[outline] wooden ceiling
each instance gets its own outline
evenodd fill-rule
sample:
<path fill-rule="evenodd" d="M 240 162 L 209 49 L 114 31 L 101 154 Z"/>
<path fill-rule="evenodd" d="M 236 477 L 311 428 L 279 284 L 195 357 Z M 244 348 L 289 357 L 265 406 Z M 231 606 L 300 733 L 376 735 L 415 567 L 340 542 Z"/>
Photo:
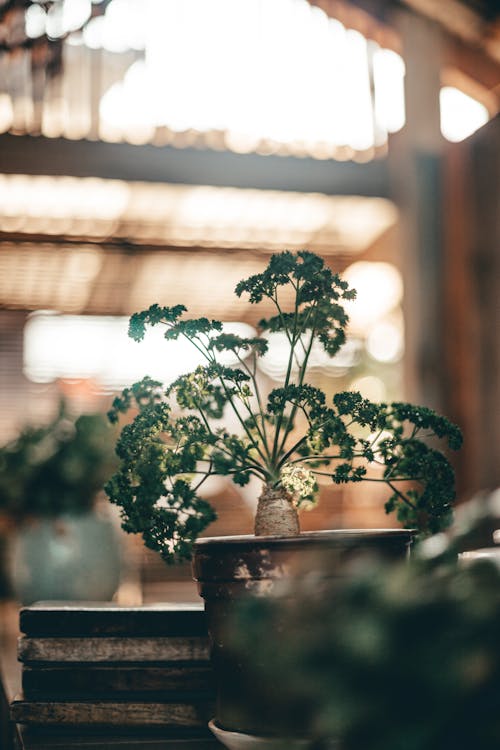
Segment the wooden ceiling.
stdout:
<path fill-rule="evenodd" d="M 416 13 L 438 24 L 442 29 L 445 43 L 443 64 L 453 67 L 475 80 L 500 99 L 500 0 L 308 0 L 311 4 L 320 7 L 330 16 L 347 22 L 351 27 L 356 28 L 366 36 L 398 52 L 402 53 L 402 43 L 398 31 L 398 15 L 405 10 Z"/>
<path fill-rule="evenodd" d="M 52 310 L 68 314 L 127 315 L 156 303 L 168 306 L 185 303 L 191 316 L 209 316 L 225 321 L 240 321 L 255 325 L 264 316 L 273 312 L 266 302 L 256 306 L 236 297 L 234 289 L 238 281 L 262 271 L 269 259 L 269 253 L 253 251 L 211 251 L 201 248 L 171 248 L 162 250 L 150 248 L 127 252 L 116 248 L 83 244 L 76 245 L 39 243 L 0 244 L 0 310 Z M 341 271 L 356 258 L 341 253 L 327 257 L 329 265 L 336 271 Z"/>
<path fill-rule="evenodd" d="M 305 248 L 323 254 L 337 271 L 358 258 L 395 226 L 398 216 L 395 206 L 384 197 L 330 196 L 311 193 L 144 183 L 69 177 L 32 177 L 24 175 L 0 175 L 0 308 L 26 310 L 51 309 L 69 313 L 125 315 L 156 302 L 169 306 L 187 300 L 194 315 L 212 315 L 225 320 L 235 319 L 242 307 L 232 293 L 238 280 L 261 271 L 272 252 Z M 254 323 L 257 312 L 246 309 L 242 319 Z"/>
<path fill-rule="evenodd" d="M 193 238 L 181 244 L 166 236 L 156 243 L 145 237 L 132 237 L 130 221 L 122 220 L 119 248 L 109 233 L 104 237 L 91 237 L 92 232 L 58 231 L 59 238 L 51 240 L 41 228 L 12 227 L 12 216 L 10 226 L 0 224 L 0 307 L 18 309 L 51 308 L 69 312 L 124 314 L 157 301 L 170 305 L 189 294 L 196 314 L 206 312 L 208 300 L 221 318 L 234 319 L 231 291 L 236 280 L 259 270 L 268 254 L 277 249 L 298 247 L 291 237 L 283 236 L 281 247 L 263 243 L 259 249 L 257 240 L 233 242 L 229 248 L 215 240 L 205 247 Z M 121 180 L 228 186 L 243 189 L 320 192 L 326 195 L 353 195 L 384 198 L 390 194 L 387 164 L 381 160 L 363 164 L 228 153 L 82 141 L 4 135 L 0 137 L 0 173 L 9 174 L 96 176 Z M 447 37 L 447 62 L 475 75 L 477 80 L 500 97 L 500 10 L 498 0 L 398 0 L 309 0 L 333 16 L 394 49 L 401 45 L 394 19 L 404 9 L 424 15 L 441 25 Z M 332 266 L 343 267 L 353 255 L 353 246 L 313 234 L 301 244 L 330 254 Z"/>

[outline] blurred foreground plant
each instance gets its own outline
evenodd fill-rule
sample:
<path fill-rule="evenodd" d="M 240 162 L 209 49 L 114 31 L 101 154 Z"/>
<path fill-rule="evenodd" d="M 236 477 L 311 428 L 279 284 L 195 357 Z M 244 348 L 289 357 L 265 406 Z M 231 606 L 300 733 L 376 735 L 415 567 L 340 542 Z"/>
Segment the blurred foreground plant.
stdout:
<path fill-rule="evenodd" d="M 484 527 L 488 517 L 482 509 L 471 514 L 477 521 L 466 529 L 462 526 L 451 540 L 441 537 L 427 546 L 431 556 L 413 558 L 409 564 L 390 568 L 372 559 L 360 560 L 342 585 L 327 578 L 319 559 L 317 572 L 309 570 L 283 586 L 281 596 L 249 599 L 242 603 L 228 629 L 233 642 L 234 656 L 247 676 L 245 711 L 271 722 L 278 736 L 305 736 L 313 739 L 318 750 L 331 737 L 339 741 L 340 750 L 491 750 L 500 746 L 500 570 L 497 563 L 487 559 L 457 560 L 456 552 L 466 540 L 475 538 L 477 523 Z M 500 523 L 499 515 L 489 516 L 489 526 Z M 269 633 L 278 633 L 279 645 L 269 637 Z"/>

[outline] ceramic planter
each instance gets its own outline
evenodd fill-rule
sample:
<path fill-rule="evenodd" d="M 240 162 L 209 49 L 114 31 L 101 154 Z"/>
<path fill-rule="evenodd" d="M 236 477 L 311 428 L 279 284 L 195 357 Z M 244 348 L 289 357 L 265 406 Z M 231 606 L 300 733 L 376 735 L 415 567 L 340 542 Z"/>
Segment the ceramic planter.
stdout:
<path fill-rule="evenodd" d="M 214 720 L 209 722 L 209 728 L 218 740 L 229 750 L 316 750 L 312 741 L 305 739 L 283 739 L 274 737 L 254 735 L 241 732 L 230 731 L 221 729 Z M 321 750 L 340 750 L 337 742 L 333 741 L 326 743 L 322 743 Z"/>
<path fill-rule="evenodd" d="M 270 594 L 283 579 L 300 570 L 312 569 L 321 559 L 321 565 L 333 579 L 345 576 L 346 564 L 362 555 L 376 555 L 387 560 L 400 561 L 408 555 L 413 533 L 403 530 L 340 530 L 306 533 L 293 537 L 265 537 L 243 536 L 199 539 L 195 546 L 193 569 L 199 592 L 205 601 L 213 661 L 218 689 L 217 710 L 215 726 L 227 731 L 272 737 L 274 728 L 263 717 L 248 717 L 243 709 L 245 677 L 227 645 L 226 636 L 227 622 L 236 601 L 243 596 L 253 595 L 260 596 Z"/>
<path fill-rule="evenodd" d="M 12 590 L 17 599 L 25 606 L 39 600 L 110 600 L 119 585 L 121 562 L 121 551 L 115 523 L 110 518 L 92 511 L 78 515 L 67 514 L 52 518 L 34 518 L 25 524 L 13 535 L 8 556 L 8 565 Z"/>

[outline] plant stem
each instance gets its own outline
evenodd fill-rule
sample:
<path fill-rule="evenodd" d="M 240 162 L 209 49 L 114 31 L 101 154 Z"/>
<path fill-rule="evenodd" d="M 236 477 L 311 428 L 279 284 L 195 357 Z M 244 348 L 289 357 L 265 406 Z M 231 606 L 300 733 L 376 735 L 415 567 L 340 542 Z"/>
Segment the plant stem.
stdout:
<path fill-rule="evenodd" d="M 294 313 L 293 333 L 290 337 L 278 300 L 276 291 L 275 297 L 271 298 L 277 307 L 280 318 L 290 344 L 290 349 L 284 386 L 285 391 L 290 383 L 290 379 L 293 367 L 294 355 L 296 343 L 298 311 L 298 304 L 297 299 L 298 297 L 299 285 L 294 285 L 296 292 L 296 296 L 295 300 Z M 284 412 L 284 408 L 279 414 L 275 428 L 275 432 L 272 453 L 272 462 L 276 463 L 280 450 L 278 449 L 279 441 L 279 437 L 283 420 Z"/>
<path fill-rule="evenodd" d="M 314 326 L 311 330 L 311 334 L 309 344 L 305 352 L 303 361 L 299 371 L 299 377 L 298 384 L 299 386 L 303 385 L 308 363 L 314 340 L 315 332 Z M 286 428 L 278 451 L 278 455 L 283 451 L 288 437 L 293 427 L 294 420 L 299 406 L 298 404 L 294 404 L 291 411 L 289 420 Z"/>
<path fill-rule="evenodd" d="M 414 510 L 416 509 L 416 507 L 414 503 L 413 503 L 390 482 L 386 482 L 391 489 L 403 502 Z"/>
<path fill-rule="evenodd" d="M 224 381 L 224 377 L 219 377 L 228 402 L 241 425 L 250 442 L 265 464 L 267 465 L 266 457 L 259 445 L 259 442 L 255 440 L 251 432 L 245 423 L 245 421 L 236 407 L 231 394 Z"/>
<path fill-rule="evenodd" d="M 260 390 L 258 386 L 256 375 L 256 364 L 253 370 L 251 370 L 243 359 L 235 352 L 238 359 L 245 369 L 251 378 L 258 405 L 260 421 L 262 426 L 260 426 L 256 415 L 248 405 L 247 408 L 253 420 L 257 431 L 261 439 L 264 450 L 270 462 L 271 460 L 271 455 L 268 444 L 268 440 L 264 417 L 264 410 L 261 397 Z M 256 358 L 254 351 L 254 362 Z"/>
<path fill-rule="evenodd" d="M 259 442 L 255 440 L 251 432 L 248 428 L 236 405 L 233 400 L 232 395 L 221 375 L 220 381 L 228 402 L 246 434 L 253 447 L 266 464 L 266 458 L 259 446 Z M 195 337 L 191 338 L 185 334 L 183 334 L 187 340 L 191 342 L 206 359 L 211 364 L 220 365 L 214 353 L 198 339 L 200 341 L 201 347 L 195 343 Z M 262 440 L 266 453 L 268 453 L 267 445 L 266 441 Z M 202 415 L 206 424 L 208 424 L 204 415 Z M 199 406 L 200 414 L 202 411 Z M 256 423 L 257 430 L 259 428 Z M 250 413 L 252 414 L 251 410 L 249 409 Z"/>
<path fill-rule="evenodd" d="M 289 457 L 303 444 L 307 441 L 307 434 L 299 440 L 284 454 L 279 463 L 277 467 L 282 467 L 286 462 Z M 296 459 L 289 462 L 294 463 L 304 459 L 302 457 L 301 459 Z"/>

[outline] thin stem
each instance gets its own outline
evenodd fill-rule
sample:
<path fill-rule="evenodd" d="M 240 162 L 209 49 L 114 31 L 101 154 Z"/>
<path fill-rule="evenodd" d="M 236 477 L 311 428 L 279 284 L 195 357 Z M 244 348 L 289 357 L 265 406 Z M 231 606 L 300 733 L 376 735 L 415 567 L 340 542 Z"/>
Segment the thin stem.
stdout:
<path fill-rule="evenodd" d="M 399 465 L 400 461 L 400 459 L 396 461 L 396 462 L 390 469 L 387 474 L 384 481 L 388 480 L 391 476 L 397 469 Z M 375 459 L 374 462 L 375 463 L 381 466 L 386 466 L 386 464 L 382 461 Z"/>
<path fill-rule="evenodd" d="M 223 376 L 220 380 L 228 401 L 233 411 L 241 425 L 253 447 L 266 464 L 266 457 L 259 445 L 258 441 L 255 440 L 251 432 L 245 423 L 245 421 L 238 410 L 233 400 L 232 395 L 226 385 Z"/>
<path fill-rule="evenodd" d="M 194 346 L 202 355 L 207 361 L 211 363 L 216 362 L 215 357 L 211 355 L 210 351 L 202 341 L 196 336 L 189 337 L 191 336 L 182 331 L 182 336 Z M 195 342 L 198 341 L 199 345 Z M 171 328 L 174 326 L 170 326 Z"/>
<path fill-rule="evenodd" d="M 388 485 L 397 496 L 406 504 L 414 510 L 416 509 L 416 507 L 414 503 L 413 503 L 390 482 L 387 482 Z"/>
<path fill-rule="evenodd" d="M 215 434 L 212 429 L 205 414 L 198 401 L 195 401 L 197 407 L 197 411 L 198 411 L 206 428 L 210 435 L 215 437 Z"/>
<path fill-rule="evenodd" d="M 288 388 L 293 367 L 294 356 L 296 343 L 298 312 L 298 296 L 299 286 L 292 283 L 296 291 L 294 313 L 293 334 L 290 336 L 288 329 L 285 323 L 281 309 L 278 302 L 277 291 L 273 300 L 277 308 L 290 345 L 290 351 L 284 385 L 284 391 Z M 283 421 L 284 413 L 284 409 L 279 413 L 275 429 L 272 453 L 272 461 L 276 461 L 281 449 L 278 448 L 279 442 L 279 437 Z"/>
<path fill-rule="evenodd" d="M 307 368 L 308 361 L 311 353 L 315 335 L 315 325 L 311 329 L 311 333 L 309 343 L 304 355 L 304 359 L 299 370 L 298 386 L 302 386 L 303 384 Z M 278 452 L 278 456 L 283 451 L 289 434 L 290 434 L 299 404 L 294 404 L 291 411 L 289 421 L 284 433 Z"/>
<path fill-rule="evenodd" d="M 284 465 L 289 457 L 303 444 L 307 441 L 307 435 L 305 435 L 299 440 L 284 454 L 278 465 L 280 467 Z M 290 463 L 294 463 L 298 461 L 303 460 L 303 459 L 296 459 Z"/>
<path fill-rule="evenodd" d="M 205 472 L 200 472 L 196 471 L 190 473 L 199 474 L 203 474 L 202 478 L 201 479 L 195 487 L 193 487 L 194 492 L 197 492 L 198 490 L 208 478 L 209 477 L 213 475 L 213 472 L 211 471 L 212 467 L 212 461 L 210 461 L 210 465 L 208 470 Z"/>
<path fill-rule="evenodd" d="M 317 476 L 325 476 L 331 478 L 333 476 L 331 472 L 324 472 L 314 469 L 310 469 L 311 473 Z"/>
<path fill-rule="evenodd" d="M 380 428 L 377 434 L 373 436 L 371 440 L 370 441 L 370 445 L 371 447 L 375 446 L 377 442 L 380 438 L 384 431 L 384 429 L 382 428 Z"/>
<path fill-rule="evenodd" d="M 262 426 L 260 426 L 255 414 L 251 409 L 250 406 L 245 404 L 250 414 L 254 419 L 255 426 L 258 432 L 268 459 L 271 460 L 271 455 L 269 450 L 267 434 L 264 417 L 264 411 L 261 396 L 256 377 L 256 357 L 254 352 L 254 359 L 255 365 L 253 371 L 249 368 L 244 359 L 243 360 L 235 350 L 235 352 L 238 360 L 242 365 L 250 376 L 253 384 L 254 393 L 257 399 L 260 420 Z"/>
<path fill-rule="evenodd" d="M 301 457 L 294 459 L 290 460 L 289 463 L 297 463 L 305 461 L 332 460 L 337 460 L 342 459 L 347 460 L 340 454 L 335 455 L 323 454 L 312 454 L 312 455 Z M 359 452 L 355 452 L 352 454 L 352 458 L 366 458 L 363 451 Z M 385 466 L 384 462 L 375 461 L 370 463 L 377 463 L 378 465 Z M 379 481 L 386 481 L 385 479 Z"/>
<path fill-rule="evenodd" d="M 228 471 L 227 474 L 222 475 L 215 472 L 209 472 L 209 473 L 193 471 L 189 472 L 185 473 L 189 475 L 196 474 L 202 474 L 204 475 L 200 481 L 193 489 L 196 491 L 199 489 L 209 476 L 231 476 L 238 473 L 241 469 L 233 469 L 235 470 Z M 256 471 L 261 468 L 257 466 L 255 470 L 247 467 L 244 467 L 255 477 L 264 481 L 267 481 L 269 477 L 264 470 Z"/>
<path fill-rule="evenodd" d="M 391 482 L 406 482 L 410 481 L 423 482 L 425 478 L 423 477 L 416 477 L 410 476 L 412 477 L 394 477 L 390 482 L 383 478 L 373 478 L 367 477 L 362 480 L 363 481 L 377 482 L 386 484 L 392 487 Z"/>
<path fill-rule="evenodd" d="M 400 499 L 412 508 L 416 510 L 416 506 L 399 490 L 390 482 L 383 479 L 372 478 L 366 477 L 362 477 L 357 481 L 364 482 L 378 482 L 386 484 Z M 313 469 L 311 469 L 310 472 L 316 476 L 324 476 L 332 478 L 332 474 L 329 472 L 325 472 Z M 409 481 L 409 479 L 405 478 L 398 478 L 391 481 Z"/>
<path fill-rule="evenodd" d="M 220 381 L 228 402 L 237 418 L 244 430 L 249 440 L 254 448 L 263 460 L 265 463 L 267 459 L 260 449 L 258 442 L 253 437 L 244 420 L 238 410 L 232 398 L 232 395 L 227 387 L 223 377 L 220 377 Z M 205 358 L 210 364 L 218 364 L 215 354 L 208 349 L 198 337 L 189 337 L 187 334 L 183 333 L 184 337 L 193 344 L 193 345 Z M 201 408 L 198 405 L 198 409 L 207 427 L 210 431 L 213 434 L 209 427 L 205 416 Z M 195 338 L 200 342 L 200 346 L 195 342 Z M 266 453 L 268 448 L 266 444 Z"/>
<path fill-rule="evenodd" d="M 235 469 L 229 470 L 224 474 L 215 474 L 218 476 L 229 476 L 240 473 L 242 470 L 247 471 L 254 476 L 264 481 L 268 481 L 270 477 L 270 473 L 261 465 L 255 464 L 249 462 L 245 462 L 243 466 L 236 467 Z"/>
<path fill-rule="evenodd" d="M 337 460 L 342 458 L 341 454 L 336 455 L 332 455 L 314 454 L 316 455 L 305 456 L 290 460 L 289 463 L 298 463 L 306 461 Z M 363 454 L 355 454 L 355 457 L 361 457 Z"/>
<path fill-rule="evenodd" d="M 269 299 L 274 303 L 277 309 L 281 322 L 283 330 L 291 346 L 292 346 L 292 338 L 290 337 L 290 333 L 284 319 L 284 315 L 278 300 L 277 289 L 275 289 L 274 296 L 268 295 Z M 299 286 L 295 286 L 292 281 L 292 286 L 297 290 Z M 297 310 L 297 303 L 294 308 Z"/>

